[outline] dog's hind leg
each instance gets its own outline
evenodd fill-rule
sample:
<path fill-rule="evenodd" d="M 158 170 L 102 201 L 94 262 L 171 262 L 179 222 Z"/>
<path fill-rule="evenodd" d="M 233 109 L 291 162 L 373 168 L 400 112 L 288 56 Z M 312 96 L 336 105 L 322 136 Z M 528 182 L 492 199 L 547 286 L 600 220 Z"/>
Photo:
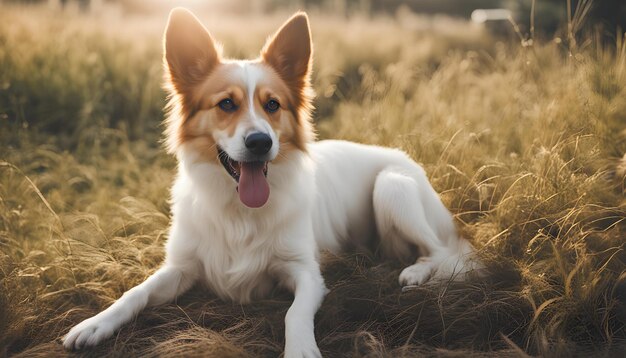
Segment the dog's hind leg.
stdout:
<path fill-rule="evenodd" d="M 473 252 L 470 244 L 458 238 L 451 214 L 445 207 L 430 184 L 422 168 L 415 164 L 401 167 L 389 167 L 378 174 L 375 184 L 373 196 L 373 203 L 377 227 L 383 251 L 401 257 L 406 255 L 407 248 L 412 245 L 417 246 L 421 254 L 416 263 L 404 269 L 398 278 L 401 285 L 420 285 L 432 277 L 440 279 L 453 279 L 469 269 L 465 255 Z"/>

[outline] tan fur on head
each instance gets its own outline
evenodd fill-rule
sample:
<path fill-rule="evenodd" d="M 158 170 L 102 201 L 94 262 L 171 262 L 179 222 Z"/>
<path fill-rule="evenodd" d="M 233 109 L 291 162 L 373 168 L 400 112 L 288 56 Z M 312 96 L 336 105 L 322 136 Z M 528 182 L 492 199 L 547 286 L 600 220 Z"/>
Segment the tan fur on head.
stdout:
<path fill-rule="evenodd" d="M 163 59 L 165 78 L 165 88 L 169 94 L 169 99 L 167 107 L 168 115 L 166 122 L 166 145 L 169 153 L 175 153 L 176 149 L 184 140 L 183 135 L 179 129 L 188 117 L 192 115 L 195 110 L 193 100 L 193 94 L 196 88 L 211 72 L 221 61 L 221 46 L 215 43 L 208 31 L 191 12 L 183 8 L 175 8 L 170 13 L 168 21 L 163 38 Z"/>
<path fill-rule="evenodd" d="M 224 60 L 221 56 L 221 47 L 215 43 L 210 34 L 194 15 L 184 9 L 177 8 L 171 12 L 164 38 L 164 66 L 166 74 L 166 88 L 171 96 L 168 107 L 170 113 L 166 123 L 166 139 L 168 151 L 174 154 L 182 143 L 191 144 L 207 161 L 216 161 L 217 154 L 213 130 L 224 131 L 232 136 L 237 125 L 244 120 L 250 97 L 257 113 L 263 113 L 265 119 L 280 137 L 281 152 L 296 150 L 306 151 L 306 144 L 314 139 L 310 116 L 313 94 L 310 83 L 310 75 L 312 63 L 312 48 L 308 20 L 305 13 L 297 13 L 290 19 L 269 39 L 257 60 L 249 61 Z M 238 65 L 244 62 L 265 73 L 253 93 L 247 93 L 247 85 L 239 81 L 235 75 Z M 227 97 L 232 98 L 242 108 L 236 113 L 224 113 L 217 109 L 219 101 Z M 270 98 L 280 99 L 281 109 L 277 114 L 266 113 L 261 106 Z"/>
<path fill-rule="evenodd" d="M 295 114 L 299 124 L 302 128 L 301 134 L 311 136 L 310 138 L 300 138 L 303 144 L 312 140 L 313 132 L 310 122 L 310 114 L 312 110 L 312 103 L 314 92 L 310 83 L 310 79 L 313 61 L 313 47 L 310 35 L 310 29 L 307 15 L 303 12 L 297 12 L 269 39 L 261 52 L 262 59 L 274 69 L 294 93 L 296 101 L 295 105 L 297 109 Z"/>
<path fill-rule="evenodd" d="M 178 93 L 187 96 L 193 91 L 194 87 L 201 83 L 221 61 L 220 51 L 207 30 L 192 13 L 185 9 L 175 8 L 170 14 L 164 37 L 164 62 L 168 71 L 170 82 Z"/>

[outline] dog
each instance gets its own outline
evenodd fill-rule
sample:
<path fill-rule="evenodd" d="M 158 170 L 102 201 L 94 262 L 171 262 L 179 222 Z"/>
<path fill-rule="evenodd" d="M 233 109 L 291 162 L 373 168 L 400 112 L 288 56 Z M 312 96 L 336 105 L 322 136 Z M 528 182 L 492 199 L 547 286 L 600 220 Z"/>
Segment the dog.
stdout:
<path fill-rule="evenodd" d="M 321 357 L 314 335 L 314 317 L 327 291 L 318 263 L 320 249 L 336 253 L 346 247 L 363 247 L 374 241 L 385 255 L 403 260 L 418 249 L 422 256 L 400 273 L 399 281 L 402 286 L 422 284 L 429 280 L 461 280 L 480 265 L 470 244 L 458 236 L 452 217 L 431 185 L 422 167 L 400 150 L 334 140 L 316 141 L 310 119 L 313 95 L 311 86 L 312 48 L 308 17 L 304 12 L 295 13 L 268 41 L 256 60 L 224 60 L 219 46 L 192 12 L 179 8 L 171 11 L 164 37 L 164 63 L 167 87 L 171 95 L 165 133 L 167 149 L 178 158 L 178 172 L 172 191 L 172 223 L 167 242 L 165 264 L 144 282 L 128 291 L 107 309 L 73 327 L 62 340 L 66 349 L 79 349 L 102 342 L 146 307 L 170 302 L 198 281 L 204 281 L 220 298 L 244 304 L 267 295 L 276 284 L 294 293 L 294 298 L 285 318 L 285 357 Z"/>

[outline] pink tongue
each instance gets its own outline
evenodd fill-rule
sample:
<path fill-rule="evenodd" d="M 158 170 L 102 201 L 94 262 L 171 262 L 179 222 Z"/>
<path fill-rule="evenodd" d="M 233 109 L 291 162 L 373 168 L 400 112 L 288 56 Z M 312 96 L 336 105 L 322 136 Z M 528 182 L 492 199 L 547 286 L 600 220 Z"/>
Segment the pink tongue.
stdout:
<path fill-rule="evenodd" d="M 264 205 L 267 201 L 269 197 L 270 189 L 267 181 L 263 172 L 265 162 L 252 162 L 248 163 L 242 162 L 241 165 L 238 192 L 242 203 L 251 208 L 258 208 Z"/>

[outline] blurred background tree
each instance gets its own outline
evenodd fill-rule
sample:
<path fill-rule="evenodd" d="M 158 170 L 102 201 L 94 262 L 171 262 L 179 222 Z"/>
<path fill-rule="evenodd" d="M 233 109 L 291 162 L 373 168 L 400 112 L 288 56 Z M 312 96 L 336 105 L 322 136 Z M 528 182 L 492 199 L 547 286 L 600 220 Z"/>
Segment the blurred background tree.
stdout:
<path fill-rule="evenodd" d="M 261 0 L 257 1 L 239 0 L 226 1 L 218 0 L 204 3 L 189 1 L 189 7 L 226 7 L 232 10 L 269 12 L 297 8 L 335 13 L 346 16 L 355 13 L 371 15 L 382 14 L 393 14 L 402 9 L 407 9 L 420 14 L 438 14 L 469 19 L 475 9 L 507 9 L 511 11 L 514 19 L 519 24 L 522 31 L 529 32 L 531 11 L 533 0 L 294 0 Z M 622 33 L 626 28 L 626 0 L 535 0 L 535 31 L 545 36 L 555 35 L 560 30 L 566 30 L 568 1 L 573 15 L 577 7 L 590 4 L 590 10 L 585 17 L 585 28 L 597 32 L 610 39 L 615 39 L 617 33 Z M 173 6 L 171 2 L 160 0 L 149 1 L 145 0 L 0 0 L 6 3 L 40 3 L 47 2 L 54 6 L 66 6 L 74 3 L 83 11 L 98 9 L 103 4 L 115 4 L 130 12 L 143 12 Z"/>
<path fill-rule="evenodd" d="M 302 0 L 297 2 L 303 8 L 318 8 L 339 10 L 348 13 L 355 11 L 364 11 L 372 15 L 378 13 L 395 13 L 399 8 L 405 7 L 417 13 L 428 14 L 443 14 L 458 17 L 469 18 L 472 12 L 477 9 L 487 9 L 502 8 L 511 10 L 515 18 L 522 26 L 523 31 L 529 29 L 530 16 L 533 0 L 338 0 Z M 587 25 L 600 30 L 603 34 L 615 37 L 616 32 L 626 30 L 626 0 L 571 0 L 572 14 L 577 7 L 591 2 L 591 12 L 586 16 Z M 535 0 L 535 24 L 536 30 L 548 35 L 553 35 L 567 20 L 567 0 Z M 269 10 L 275 10 L 287 6 L 292 6 L 294 2 L 287 0 L 268 0 L 266 5 Z"/>

